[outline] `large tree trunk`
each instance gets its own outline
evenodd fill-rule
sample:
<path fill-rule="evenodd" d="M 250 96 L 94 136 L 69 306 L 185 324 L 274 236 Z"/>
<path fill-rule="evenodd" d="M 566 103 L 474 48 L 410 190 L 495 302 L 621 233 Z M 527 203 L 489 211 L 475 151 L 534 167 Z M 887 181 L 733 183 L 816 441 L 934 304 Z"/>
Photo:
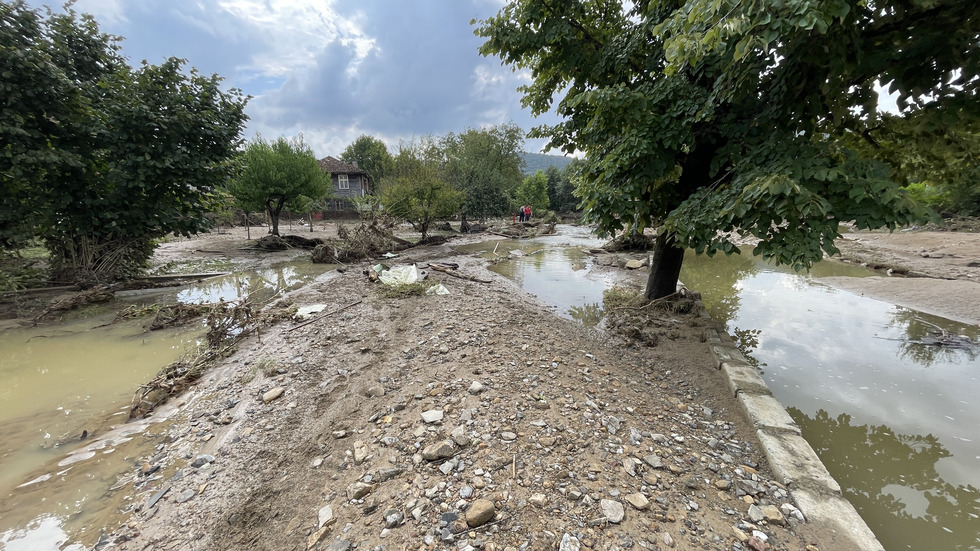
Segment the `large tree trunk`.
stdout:
<path fill-rule="evenodd" d="M 271 235 L 280 236 L 278 227 L 280 214 L 285 202 L 285 197 L 280 195 L 273 196 L 270 196 L 266 201 L 267 211 L 270 217 Z"/>
<path fill-rule="evenodd" d="M 672 233 L 662 232 L 657 237 L 653 258 L 645 292 L 647 299 L 653 300 L 675 293 L 683 260 L 685 249 L 677 246 Z"/>

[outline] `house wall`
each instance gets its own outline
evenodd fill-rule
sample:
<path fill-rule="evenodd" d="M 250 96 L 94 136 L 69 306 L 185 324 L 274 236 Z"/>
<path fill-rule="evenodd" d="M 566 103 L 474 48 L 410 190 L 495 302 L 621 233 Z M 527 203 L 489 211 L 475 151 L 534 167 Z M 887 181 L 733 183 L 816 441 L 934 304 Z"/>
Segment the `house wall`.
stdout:
<path fill-rule="evenodd" d="M 349 189 L 340 189 L 338 175 L 331 174 L 333 198 L 328 202 L 330 210 L 353 210 L 353 206 L 347 199 L 350 197 L 359 197 L 366 194 L 365 176 L 361 175 L 348 175 L 348 179 Z"/>

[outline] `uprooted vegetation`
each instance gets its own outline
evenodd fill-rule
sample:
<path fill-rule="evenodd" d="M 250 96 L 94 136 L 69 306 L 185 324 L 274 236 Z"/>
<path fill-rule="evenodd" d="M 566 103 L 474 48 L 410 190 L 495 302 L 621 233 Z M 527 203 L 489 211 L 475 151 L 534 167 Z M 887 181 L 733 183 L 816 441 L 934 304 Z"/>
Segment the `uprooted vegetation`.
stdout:
<path fill-rule="evenodd" d="M 676 293 L 651 301 L 647 299 L 642 292 L 638 292 L 619 287 L 614 287 L 604 292 L 603 303 L 606 314 L 604 320 L 605 327 L 610 331 L 632 341 L 651 347 L 657 346 L 663 337 L 673 341 L 681 336 L 680 325 L 685 324 L 692 326 L 700 326 L 703 322 L 698 310 L 702 307 L 696 294 L 684 288 Z"/>

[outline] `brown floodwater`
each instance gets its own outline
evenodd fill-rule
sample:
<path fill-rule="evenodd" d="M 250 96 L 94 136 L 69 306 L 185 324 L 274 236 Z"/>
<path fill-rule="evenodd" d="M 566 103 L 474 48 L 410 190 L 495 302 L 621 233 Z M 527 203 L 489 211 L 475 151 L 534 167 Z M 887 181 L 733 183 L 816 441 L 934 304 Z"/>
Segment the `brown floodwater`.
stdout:
<path fill-rule="evenodd" d="M 134 492 L 141 498 L 161 485 L 169 473 L 161 472 L 148 477 L 136 477 L 136 471 L 144 459 L 153 456 L 169 428 L 165 414 L 155 414 L 151 421 L 126 422 L 132 398 L 138 387 L 151 379 L 164 367 L 195 347 L 205 328 L 196 322 L 182 328 L 144 332 L 145 319 L 110 324 L 117 311 L 133 303 L 167 302 L 204 303 L 238 300 L 246 296 L 260 304 L 308 283 L 337 266 L 299 260 L 265 269 L 241 272 L 176 289 L 136 293 L 113 304 L 70 316 L 67 321 L 30 328 L 11 329 L 0 333 L 0 463 L 0 549 L 42 551 L 88 547 L 99 541 L 99 528 L 115 529 L 131 505 Z"/>

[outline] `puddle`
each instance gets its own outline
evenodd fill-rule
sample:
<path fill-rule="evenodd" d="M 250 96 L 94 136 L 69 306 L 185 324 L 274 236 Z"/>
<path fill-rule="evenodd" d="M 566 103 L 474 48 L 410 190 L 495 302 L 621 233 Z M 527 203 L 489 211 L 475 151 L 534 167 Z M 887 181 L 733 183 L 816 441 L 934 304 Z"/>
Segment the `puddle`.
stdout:
<path fill-rule="evenodd" d="M 0 452 L 0 549 L 60 550 L 67 540 L 92 546 L 99 535 L 87 532 L 87 527 L 117 524 L 120 512 L 130 505 L 123 498 L 132 493 L 134 466 L 139 459 L 151 455 L 168 424 L 125 423 L 133 394 L 140 385 L 154 377 L 160 369 L 194 347 L 204 328 L 200 325 L 144 333 L 145 318 L 109 325 L 117 310 L 134 302 L 173 302 L 204 303 L 236 300 L 247 295 L 258 304 L 309 283 L 337 266 L 299 261 L 267 269 L 232 274 L 175 290 L 171 289 L 119 300 L 113 306 L 87 312 L 86 317 L 44 327 L 11 329 L 0 333 Z"/>

